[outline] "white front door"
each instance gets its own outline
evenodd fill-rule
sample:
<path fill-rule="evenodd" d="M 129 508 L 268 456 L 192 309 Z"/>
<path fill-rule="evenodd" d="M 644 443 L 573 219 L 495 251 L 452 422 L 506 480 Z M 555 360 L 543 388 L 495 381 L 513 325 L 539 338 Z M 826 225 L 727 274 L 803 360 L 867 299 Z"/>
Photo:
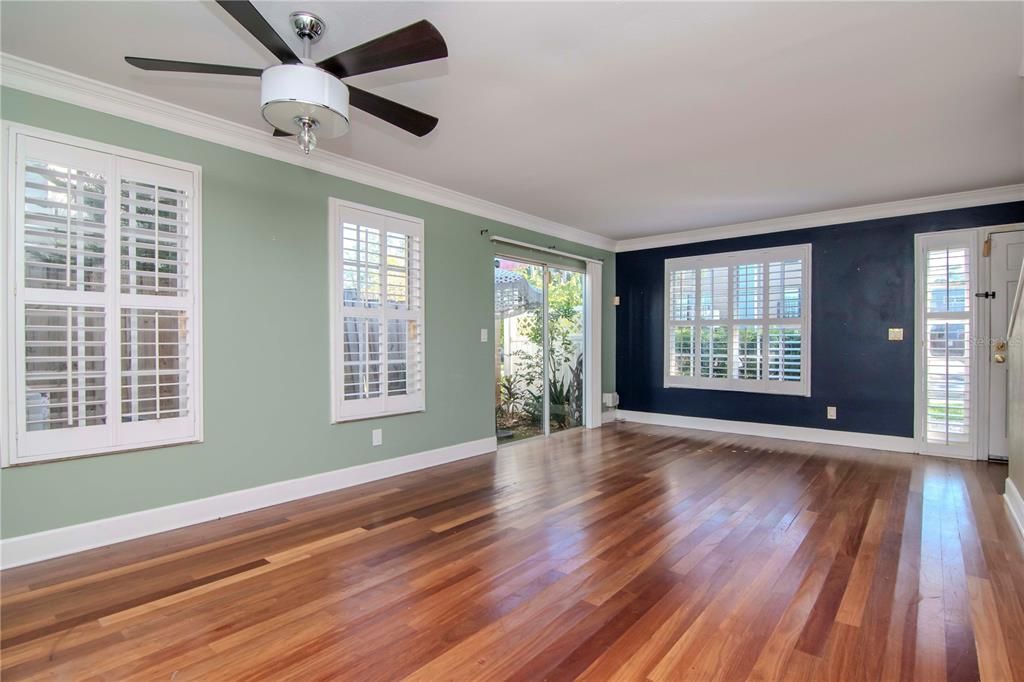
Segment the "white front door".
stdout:
<path fill-rule="evenodd" d="M 1008 457 L 1007 429 L 1008 425 L 1007 410 L 1008 372 L 1007 363 L 997 361 L 1006 356 L 1006 337 L 1009 314 L 1024 261 L 1024 230 L 990 234 L 991 249 L 988 261 L 990 273 L 989 290 L 995 294 L 995 298 L 979 299 L 989 303 L 991 312 L 990 321 L 989 346 L 978 348 L 982 353 L 987 351 L 990 373 L 989 428 L 989 457 L 1004 459 Z"/>

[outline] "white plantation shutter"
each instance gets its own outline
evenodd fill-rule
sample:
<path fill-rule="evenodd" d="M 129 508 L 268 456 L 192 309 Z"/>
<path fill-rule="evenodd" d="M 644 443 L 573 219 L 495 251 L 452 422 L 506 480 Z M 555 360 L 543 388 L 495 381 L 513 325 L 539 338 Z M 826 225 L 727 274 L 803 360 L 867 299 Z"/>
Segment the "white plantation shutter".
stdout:
<path fill-rule="evenodd" d="M 666 341 L 665 386 L 688 387 L 809 395 L 809 347 L 810 245 L 795 246 L 666 260 Z"/>
<path fill-rule="evenodd" d="M 120 292 L 118 299 L 120 370 L 120 415 L 122 440 L 127 443 L 142 443 L 163 438 L 187 438 L 194 429 L 193 387 L 195 372 L 193 245 L 193 175 L 187 171 L 119 158 L 119 202 Z"/>
<path fill-rule="evenodd" d="M 334 421 L 425 410 L 423 322 L 423 223 L 416 219 L 332 199 L 330 234 L 332 357 L 332 413 Z"/>
<path fill-rule="evenodd" d="M 920 338 L 924 370 L 921 377 L 923 400 L 923 427 L 920 431 L 928 451 L 950 454 L 970 455 L 973 435 L 972 374 L 972 288 L 971 236 L 955 233 L 939 234 L 921 236 L 923 263 L 919 263 L 919 279 L 923 280 L 924 299 L 920 302 L 923 325 Z"/>
<path fill-rule="evenodd" d="M 188 337 L 189 321 L 195 312 L 194 263 L 188 256 L 195 248 L 193 201 L 197 184 L 196 172 L 131 159 L 106 150 L 90 149 L 88 141 L 43 139 L 33 134 L 17 133 L 14 138 L 15 218 L 11 297 L 12 412 L 8 464 L 78 456 L 196 439 L 198 434 L 194 405 L 196 390 L 189 376 L 195 373 L 196 348 Z"/>

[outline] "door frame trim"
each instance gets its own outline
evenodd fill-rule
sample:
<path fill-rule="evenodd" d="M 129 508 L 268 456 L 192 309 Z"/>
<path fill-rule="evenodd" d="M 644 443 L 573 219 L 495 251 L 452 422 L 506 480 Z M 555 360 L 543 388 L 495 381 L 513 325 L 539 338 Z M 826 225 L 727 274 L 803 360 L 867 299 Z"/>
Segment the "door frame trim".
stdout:
<path fill-rule="evenodd" d="M 602 305 L 600 296 L 587 296 L 591 286 L 591 276 L 587 269 L 537 258 L 524 257 L 514 252 L 504 251 L 498 246 L 495 250 L 492 258 L 501 258 L 543 268 L 542 307 L 542 354 L 545 358 L 543 377 L 543 409 L 544 433 L 529 438 L 548 437 L 554 433 L 550 429 L 550 379 L 548 375 L 546 358 L 549 351 L 550 342 L 547 331 L 549 320 L 549 289 L 551 268 L 576 273 L 583 277 L 583 316 L 584 372 L 583 421 L 580 425 L 559 431 L 559 433 L 577 428 L 589 429 L 601 426 L 603 422 L 603 414 L 597 423 L 591 424 L 587 406 L 588 386 L 601 383 L 594 375 L 600 376 L 600 371 L 603 360 L 600 343 L 595 346 L 594 338 L 588 329 L 593 307 Z M 497 245 L 505 243 L 516 245 L 519 241 L 491 239 Z M 587 262 L 604 263 L 594 260 L 565 254 L 566 257 L 576 258 Z M 522 439 L 503 444 L 499 443 L 498 447 L 519 443 L 526 439 Z M 494 332 L 494 353 L 496 353 L 499 340 Z M 562 256 L 562 252 L 551 252 Z"/>
<path fill-rule="evenodd" d="M 924 341 L 922 307 L 925 283 L 922 270 L 921 241 L 929 236 L 952 234 L 971 235 L 972 277 L 971 296 L 977 291 L 988 291 L 991 287 L 991 274 L 985 258 L 981 255 L 984 242 L 993 233 L 1024 230 L 1024 222 L 997 225 L 918 233 L 914 235 L 914 284 L 915 288 L 914 307 L 914 437 L 917 451 L 921 454 L 942 456 L 960 456 L 928 445 L 924 442 L 923 425 L 925 407 L 922 394 L 923 348 Z M 976 358 L 980 358 L 983 347 L 985 362 L 976 360 L 972 369 L 972 402 L 974 406 L 971 425 L 972 435 L 968 458 L 976 460 L 987 460 L 989 456 L 989 428 L 991 369 L 989 344 L 979 345 L 975 334 L 975 341 L 972 347 Z M 976 334 L 978 330 L 983 330 L 984 339 L 988 340 L 991 330 L 991 316 L 990 307 L 973 305 L 971 312 L 971 325 Z M 980 419 L 980 414 L 985 416 L 984 421 Z"/>

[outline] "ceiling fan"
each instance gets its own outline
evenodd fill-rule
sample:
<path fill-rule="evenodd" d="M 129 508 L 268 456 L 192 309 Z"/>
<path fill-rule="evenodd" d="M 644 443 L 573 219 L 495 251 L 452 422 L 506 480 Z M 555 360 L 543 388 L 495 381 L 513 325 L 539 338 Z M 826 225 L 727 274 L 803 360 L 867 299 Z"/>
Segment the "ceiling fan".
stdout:
<path fill-rule="evenodd" d="M 303 42 L 303 56 L 298 57 L 248 0 L 216 0 L 222 7 L 282 63 L 264 69 L 125 56 L 126 63 L 144 70 L 247 76 L 261 78 L 261 112 L 265 120 L 274 127 L 274 136 L 296 136 L 300 147 L 307 155 L 317 144 L 317 132 L 327 138 L 343 135 L 349 130 L 349 104 L 419 137 L 432 131 L 438 122 L 438 118 L 341 82 L 341 78 L 448 57 L 447 45 L 438 30 L 428 21 L 422 20 L 317 62 L 310 58 L 311 45 L 323 35 L 326 25 L 322 19 L 308 12 L 295 12 L 290 15 L 293 29 Z"/>

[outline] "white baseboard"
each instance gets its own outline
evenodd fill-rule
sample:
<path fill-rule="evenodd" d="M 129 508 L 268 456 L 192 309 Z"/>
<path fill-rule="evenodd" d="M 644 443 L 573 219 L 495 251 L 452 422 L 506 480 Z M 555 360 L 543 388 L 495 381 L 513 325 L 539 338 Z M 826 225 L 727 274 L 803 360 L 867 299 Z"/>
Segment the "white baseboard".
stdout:
<path fill-rule="evenodd" d="M 373 481 L 491 452 L 497 448 L 494 436 L 413 454 L 231 492 L 205 498 L 6 539 L 0 541 L 0 568 L 10 568 L 191 525 Z"/>
<path fill-rule="evenodd" d="M 1024 537 L 1024 499 L 1012 480 L 1013 479 L 1007 478 L 1006 483 L 1006 488 L 1003 497 L 1011 518 L 1022 537 Z"/>
<path fill-rule="evenodd" d="M 602 424 L 605 424 L 613 422 L 618 419 L 617 410 L 608 410 L 603 412 L 602 413 Z"/>
<path fill-rule="evenodd" d="M 911 453 L 915 452 L 915 442 L 913 438 L 811 428 L 726 420 L 624 410 L 618 410 L 618 418 L 622 420 L 655 425 L 686 428 L 826 444 Z"/>

